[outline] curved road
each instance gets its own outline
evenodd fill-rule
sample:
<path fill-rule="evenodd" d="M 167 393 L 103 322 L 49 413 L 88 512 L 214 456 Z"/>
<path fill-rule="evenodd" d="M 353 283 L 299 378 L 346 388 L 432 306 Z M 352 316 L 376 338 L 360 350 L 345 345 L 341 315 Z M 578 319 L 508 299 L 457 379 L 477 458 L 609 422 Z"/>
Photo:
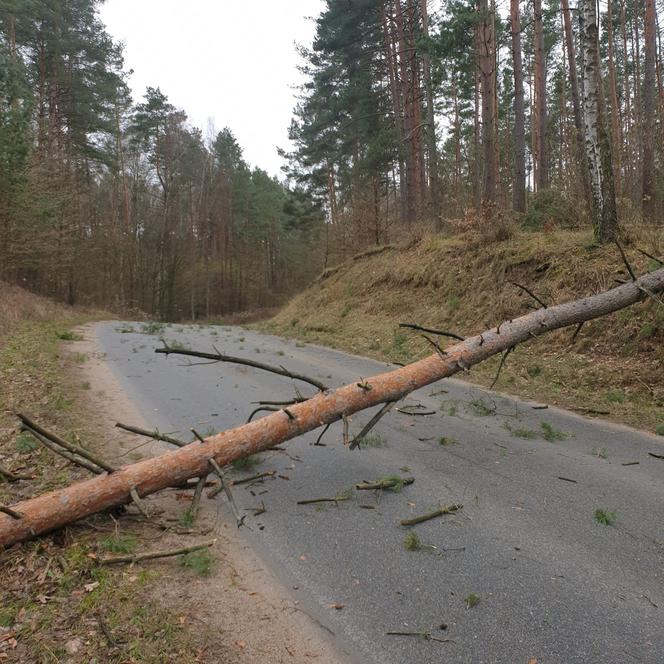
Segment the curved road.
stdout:
<path fill-rule="evenodd" d="M 290 442 L 286 452 L 262 453 L 260 464 L 236 477 L 274 469 L 280 477 L 234 489 L 240 509 L 266 505 L 266 514 L 247 517 L 244 535 L 258 553 L 288 586 L 299 605 L 335 635 L 336 646 L 349 661 L 403 663 L 596 664 L 663 663 L 664 652 L 664 461 L 647 453 L 664 454 L 663 439 L 551 408 L 542 409 L 449 378 L 412 395 L 405 403 L 436 414 L 413 416 L 393 411 L 380 422 L 368 448 L 352 451 L 343 447 L 340 423 L 333 426 L 323 440 L 326 446 L 314 446 L 318 431 Z M 293 395 L 293 382 L 275 375 L 245 367 L 223 364 L 184 366 L 183 357 L 155 355 L 159 337 L 139 333 L 141 324 L 109 322 L 96 326 L 97 342 L 123 387 L 152 424 L 164 431 L 216 431 L 243 423 L 257 400 L 286 400 Z M 210 350 L 213 344 L 223 352 L 287 366 L 336 386 L 385 371 L 386 364 L 235 327 L 174 326 L 165 328 L 164 337 L 197 349 Z M 359 481 L 395 475 L 415 477 L 415 482 L 398 493 L 355 491 L 350 501 L 298 506 L 297 501 L 338 495 Z M 464 506 L 459 512 L 412 527 L 423 547 L 408 551 L 403 542 L 409 532 L 399 521 L 457 501 Z M 616 511 L 613 525 L 597 523 L 595 510 Z M 440 640 L 385 634 L 389 631 L 425 632 Z M 358 413 L 350 426 L 357 433 L 372 414 Z M 225 499 L 219 496 L 222 510 L 231 518 Z M 306 395 L 312 390 L 301 383 L 296 386 Z"/>

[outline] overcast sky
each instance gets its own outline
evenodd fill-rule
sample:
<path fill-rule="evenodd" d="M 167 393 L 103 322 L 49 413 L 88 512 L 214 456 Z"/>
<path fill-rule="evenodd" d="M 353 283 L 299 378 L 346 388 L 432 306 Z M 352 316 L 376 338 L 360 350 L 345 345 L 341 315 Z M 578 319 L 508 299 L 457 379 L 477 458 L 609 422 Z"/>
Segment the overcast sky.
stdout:
<path fill-rule="evenodd" d="M 324 4 L 323 0 L 190 0 L 107 0 L 101 7 L 101 17 L 111 35 L 125 44 L 126 68 L 135 70 L 129 81 L 136 99 L 141 99 L 147 86 L 160 87 L 174 105 L 186 111 L 192 124 L 200 127 L 205 134 L 211 117 L 217 130 L 229 125 L 244 150 L 245 159 L 252 165 L 265 169 L 272 175 L 280 175 L 281 160 L 276 153 L 277 146 L 288 147 L 287 132 L 295 100 L 293 86 L 303 81 L 296 67 L 299 62 L 294 43 L 310 45 L 314 34 L 314 24 L 311 18 L 319 14 Z"/>

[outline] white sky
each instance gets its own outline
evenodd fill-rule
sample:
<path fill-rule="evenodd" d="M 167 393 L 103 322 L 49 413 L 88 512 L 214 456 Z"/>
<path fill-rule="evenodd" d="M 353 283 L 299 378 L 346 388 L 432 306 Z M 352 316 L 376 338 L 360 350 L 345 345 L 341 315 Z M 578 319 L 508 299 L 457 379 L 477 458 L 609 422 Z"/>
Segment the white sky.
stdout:
<path fill-rule="evenodd" d="M 310 46 L 314 33 L 314 23 L 309 17 L 315 17 L 323 10 L 324 0 L 130 0 L 107 0 L 100 8 L 101 19 L 114 39 L 124 42 L 126 68 L 135 70 L 129 81 L 135 98 L 140 101 L 147 86 L 159 87 L 174 105 L 185 110 L 191 123 L 207 133 L 208 120 L 212 119 L 217 130 L 229 125 L 243 149 L 245 158 L 251 164 L 280 177 L 281 160 L 275 151 L 278 146 L 288 148 L 287 130 L 290 123 L 296 92 L 292 87 L 303 81 L 296 67 L 300 61 L 295 51 L 295 42 Z"/>

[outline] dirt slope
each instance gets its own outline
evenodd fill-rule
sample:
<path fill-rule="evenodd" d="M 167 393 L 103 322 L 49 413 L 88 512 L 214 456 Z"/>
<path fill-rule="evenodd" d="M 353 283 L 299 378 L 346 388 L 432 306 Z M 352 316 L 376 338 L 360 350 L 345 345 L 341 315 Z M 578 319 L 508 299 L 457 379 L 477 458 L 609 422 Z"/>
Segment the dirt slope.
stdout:
<path fill-rule="evenodd" d="M 290 302 L 273 320 L 263 326 L 273 332 L 402 363 L 429 353 L 431 349 L 421 337 L 397 326 L 406 321 L 467 336 L 518 315 L 537 304 L 510 282 L 524 284 L 546 303 L 561 302 L 611 287 L 616 278 L 625 278 L 623 263 L 615 246 L 597 247 L 587 232 L 560 231 L 551 233 L 521 233 L 512 239 L 487 246 L 482 239 L 469 234 L 450 238 L 428 237 L 406 248 L 388 248 L 359 256 L 322 274 L 309 289 Z M 510 357 L 495 389 L 664 433 L 664 309 L 649 301 L 585 326 L 572 343 L 572 330 L 554 333 L 517 349 Z M 490 384 L 497 368 L 497 358 L 472 370 L 465 378 L 483 385 Z M 637 272 L 652 269 L 657 265 L 632 247 L 626 253 Z M 638 245 L 650 253 L 662 252 L 664 239 L 654 235 L 641 238 Z"/>

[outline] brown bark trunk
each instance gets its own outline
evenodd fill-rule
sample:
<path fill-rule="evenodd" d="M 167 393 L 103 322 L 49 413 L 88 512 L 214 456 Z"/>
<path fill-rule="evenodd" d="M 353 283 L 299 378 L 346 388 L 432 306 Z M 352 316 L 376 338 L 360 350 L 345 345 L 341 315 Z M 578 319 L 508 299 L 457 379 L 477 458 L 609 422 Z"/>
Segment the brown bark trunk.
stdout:
<path fill-rule="evenodd" d="M 577 65 L 569 6 L 569 0 L 561 0 L 564 24 L 565 40 L 569 69 L 570 88 L 572 96 L 575 132 L 576 158 L 583 187 L 584 200 L 589 208 L 591 197 L 591 189 L 586 166 L 585 149 L 584 128 L 577 70 Z"/>
<path fill-rule="evenodd" d="M 534 103 L 535 114 L 534 118 L 535 146 L 535 187 L 537 191 L 547 189 L 549 185 L 548 179 L 547 140 L 546 76 L 545 65 L 544 40 L 542 13 L 542 0 L 533 0 L 534 18 L 534 38 L 535 42 L 534 61 L 535 98 Z"/>
<path fill-rule="evenodd" d="M 611 129 L 612 147 L 613 167 L 616 195 L 619 197 L 621 193 L 621 170 L 622 137 L 620 111 L 617 92 L 614 39 L 613 26 L 613 0 L 608 0 L 607 7 L 607 30 L 608 52 L 609 88 L 610 99 L 611 107 Z"/>
<path fill-rule="evenodd" d="M 0 513 L 0 547 L 8 547 L 15 543 L 32 538 L 104 510 L 130 502 L 133 491 L 143 497 L 195 477 L 202 477 L 210 473 L 210 458 L 223 467 L 235 460 L 270 448 L 280 443 L 364 409 L 401 398 L 413 391 L 451 375 L 546 332 L 600 317 L 640 301 L 646 297 L 645 291 L 656 293 L 664 291 L 664 267 L 638 279 L 603 293 L 536 311 L 512 320 L 447 348 L 444 356 L 437 353 L 407 366 L 364 380 L 372 387 L 369 391 L 355 382 L 328 392 L 321 392 L 305 402 L 289 406 L 288 413 L 280 411 L 240 427 L 211 436 L 201 443 L 193 443 L 155 458 L 142 461 L 70 486 L 12 505 L 11 509 L 20 514 L 20 519 Z"/>
<path fill-rule="evenodd" d="M 487 0 L 478 0 L 479 24 L 478 23 L 479 37 L 478 41 L 479 49 L 479 58 L 482 99 L 482 140 L 484 160 L 484 172 L 482 196 L 487 203 L 493 204 L 497 203 L 497 173 L 495 167 L 495 152 L 496 148 L 495 123 L 496 112 L 495 103 L 495 40 L 493 28 L 493 14 L 489 9 Z"/>
<path fill-rule="evenodd" d="M 656 13 L 654 0 L 645 0 L 645 19 L 644 28 L 645 42 L 644 65 L 643 96 L 642 152 L 643 156 L 642 169 L 642 212 L 645 220 L 651 222 L 655 221 L 657 214 L 656 195 L 654 183 L 654 158 L 656 103 L 656 74 L 655 70 L 656 48 Z"/>
<path fill-rule="evenodd" d="M 525 162 L 525 111 L 523 81 L 523 69 L 522 60 L 519 0 L 511 0 L 510 9 L 510 18 L 512 41 L 512 51 L 514 75 L 514 133 L 513 144 L 514 178 L 512 188 L 512 203 L 514 211 L 522 213 L 526 212 L 526 185 Z"/>
<path fill-rule="evenodd" d="M 442 230 L 441 207 L 441 194 L 438 173 L 438 155 L 436 135 L 434 97 L 431 75 L 431 59 L 429 54 L 426 50 L 422 55 L 423 74 L 426 98 L 426 108 L 428 167 L 429 212 L 434 221 L 434 228 L 438 231 Z M 429 40 L 429 28 L 427 4 L 427 0 L 420 0 L 420 9 L 422 24 L 422 32 L 425 39 Z"/>

